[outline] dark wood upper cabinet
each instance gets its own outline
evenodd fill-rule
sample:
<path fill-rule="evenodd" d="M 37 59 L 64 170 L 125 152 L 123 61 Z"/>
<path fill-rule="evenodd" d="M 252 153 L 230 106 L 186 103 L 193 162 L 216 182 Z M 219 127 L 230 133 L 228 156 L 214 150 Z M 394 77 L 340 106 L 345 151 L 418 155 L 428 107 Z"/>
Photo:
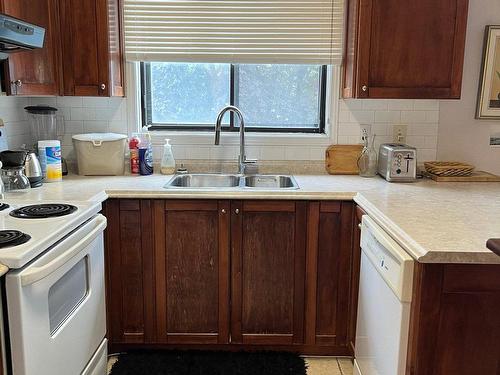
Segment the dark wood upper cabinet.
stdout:
<path fill-rule="evenodd" d="M 278 202 L 266 201 L 236 201 L 231 203 L 232 264 L 231 281 L 232 291 L 231 342 L 239 344 L 290 345 L 303 343 L 304 299 L 306 224 L 306 202 L 282 201 Z"/>
<path fill-rule="evenodd" d="M 44 48 L 11 54 L 9 58 L 5 63 L 6 72 L 5 87 L 8 95 L 61 95 L 61 85 L 62 81 L 61 70 L 61 59 L 59 37 L 58 0 L 1 0 L 1 11 L 9 15 L 46 28 Z"/>
<path fill-rule="evenodd" d="M 229 218 L 229 201 L 158 201 L 154 202 L 156 297 L 157 336 L 159 343 L 178 344 L 229 344 Z"/>
<path fill-rule="evenodd" d="M 121 33 L 122 23 L 119 8 L 119 0 L 65 0 L 60 3 L 61 40 L 63 55 L 64 89 L 64 95 L 87 96 L 124 96 L 124 68 L 123 66 Z"/>
<path fill-rule="evenodd" d="M 349 0 L 348 5 L 346 48 L 344 72 L 344 98 L 415 98 L 460 99 L 467 22 L 468 0 L 427 0 L 411 1 L 389 0 Z"/>
<path fill-rule="evenodd" d="M 46 28 L 44 48 L 12 54 L 5 64 L 5 84 L 8 95 L 55 95 L 78 96 L 124 96 L 124 74 L 122 28 L 122 13 L 120 9 L 120 0 L 0 0 L 1 10 L 7 14 Z"/>

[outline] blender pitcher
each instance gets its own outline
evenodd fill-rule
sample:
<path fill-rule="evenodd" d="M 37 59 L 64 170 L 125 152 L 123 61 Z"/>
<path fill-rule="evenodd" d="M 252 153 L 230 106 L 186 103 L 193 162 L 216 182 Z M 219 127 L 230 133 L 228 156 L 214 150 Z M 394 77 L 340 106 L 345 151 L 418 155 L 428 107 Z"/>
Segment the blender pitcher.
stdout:
<path fill-rule="evenodd" d="M 57 108 L 46 106 L 29 106 L 24 108 L 27 113 L 29 122 L 32 140 L 31 144 L 29 146 L 34 150 L 38 150 L 37 143 L 38 141 L 47 140 L 58 140 L 60 136 L 64 135 L 64 121 L 62 116 L 57 116 Z"/>

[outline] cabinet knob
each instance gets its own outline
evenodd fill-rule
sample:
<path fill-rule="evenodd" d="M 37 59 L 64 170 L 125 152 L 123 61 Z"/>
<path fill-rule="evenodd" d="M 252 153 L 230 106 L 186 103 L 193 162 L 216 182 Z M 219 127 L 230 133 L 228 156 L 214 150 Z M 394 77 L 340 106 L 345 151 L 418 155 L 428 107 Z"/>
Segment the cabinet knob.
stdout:
<path fill-rule="evenodd" d="M 226 209 L 222 209 L 221 212 L 222 214 L 226 214 Z"/>
<path fill-rule="evenodd" d="M 106 88 L 106 86 L 103 82 L 100 86 L 100 88 L 103 92 Z"/>
<path fill-rule="evenodd" d="M 365 85 L 363 85 L 361 89 L 362 89 L 363 92 L 367 92 L 368 91 L 368 87 Z"/>
<path fill-rule="evenodd" d="M 236 213 L 234 214 L 239 214 L 240 211 L 237 207 L 234 212 Z"/>
<path fill-rule="evenodd" d="M 12 81 L 11 84 L 15 85 L 17 87 L 21 87 L 23 83 L 22 82 L 22 81 L 18 79 L 19 80 Z"/>

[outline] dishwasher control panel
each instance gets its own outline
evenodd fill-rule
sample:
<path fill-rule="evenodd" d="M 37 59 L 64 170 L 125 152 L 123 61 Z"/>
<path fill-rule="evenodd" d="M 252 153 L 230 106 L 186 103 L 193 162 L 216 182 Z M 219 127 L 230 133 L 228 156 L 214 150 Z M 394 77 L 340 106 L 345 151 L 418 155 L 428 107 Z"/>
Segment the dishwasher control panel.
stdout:
<path fill-rule="evenodd" d="M 413 276 L 413 268 L 414 260 L 401 246 L 372 219 L 368 215 L 364 215 L 362 220 L 361 235 L 361 247 L 363 252 L 368 258 L 377 270 L 401 301 L 411 301 L 411 296 L 412 292 L 411 288 Z"/>

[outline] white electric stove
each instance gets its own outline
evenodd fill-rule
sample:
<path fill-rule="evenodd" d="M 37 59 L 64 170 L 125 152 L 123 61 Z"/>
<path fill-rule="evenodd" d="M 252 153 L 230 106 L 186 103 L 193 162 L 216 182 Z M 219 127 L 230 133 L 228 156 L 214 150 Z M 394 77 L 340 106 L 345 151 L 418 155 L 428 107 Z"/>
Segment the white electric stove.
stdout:
<path fill-rule="evenodd" d="M 49 248 L 52 245 L 74 230 L 79 226 L 97 214 L 101 209 L 101 204 L 97 202 L 90 203 L 82 202 L 43 202 L 43 206 L 53 204 L 57 207 L 64 205 L 69 205 L 77 208 L 72 212 L 64 216 L 33 218 L 21 218 L 12 216 L 13 211 L 33 205 L 40 205 L 41 202 L 19 201 L 7 200 L 0 200 L 0 208 L 5 207 L 0 212 L 0 231 L 19 231 L 31 237 L 28 242 L 15 246 L 7 246 L 0 249 L 0 262 L 10 268 L 18 268 L 22 267 Z"/>
<path fill-rule="evenodd" d="M 8 323 L 4 322 L 1 326 L 8 329 L 9 334 L 4 337 L 4 357 L 9 373 L 16 375 L 106 375 L 107 355 L 105 301 L 103 232 L 106 226 L 106 218 L 99 214 L 102 204 L 85 202 L 36 202 L 6 199 L 0 201 L 0 261 L 11 269 L 5 276 L 3 308 L 7 310 Z"/>

